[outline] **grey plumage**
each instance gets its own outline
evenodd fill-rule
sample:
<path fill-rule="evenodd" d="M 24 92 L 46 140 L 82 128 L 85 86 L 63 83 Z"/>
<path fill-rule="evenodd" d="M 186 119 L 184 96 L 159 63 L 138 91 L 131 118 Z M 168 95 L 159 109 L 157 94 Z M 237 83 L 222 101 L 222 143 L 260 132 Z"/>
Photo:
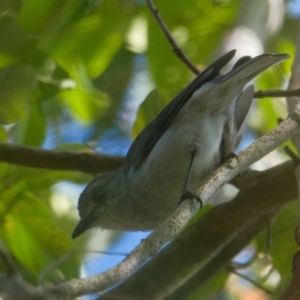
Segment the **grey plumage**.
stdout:
<path fill-rule="evenodd" d="M 81 220 L 75 229 L 72 236 L 76 237 L 88 229 L 94 227 L 124 230 L 147 230 L 154 229 L 170 216 L 178 204 L 192 154 L 196 150 L 188 184 L 191 191 L 196 191 L 196 187 L 220 164 L 221 156 L 233 150 L 237 142 L 237 132 L 250 106 L 254 88 L 248 87 L 243 94 L 244 86 L 256 76 L 269 67 L 287 58 L 288 55 L 263 54 L 254 58 L 246 57 L 239 60 L 230 72 L 224 75 L 220 75 L 220 70 L 231 60 L 235 53 L 234 49 L 221 57 L 197 77 L 170 102 L 155 119 L 141 132 L 132 145 L 127 155 L 124 165 L 116 171 L 98 176 L 85 189 L 80 196 L 78 207 Z"/>

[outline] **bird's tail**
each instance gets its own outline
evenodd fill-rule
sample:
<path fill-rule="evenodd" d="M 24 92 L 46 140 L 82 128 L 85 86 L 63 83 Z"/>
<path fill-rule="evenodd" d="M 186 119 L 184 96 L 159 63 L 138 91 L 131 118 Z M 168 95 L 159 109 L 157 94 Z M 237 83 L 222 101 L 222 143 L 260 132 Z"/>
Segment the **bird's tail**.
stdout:
<path fill-rule="evenodd" d="M 235 82 L 241 81 L 245 84 L 254 78 L 259 74 L 271 66 L 280 62 L 290 57 L 288 54 L 263 54 L 252 59 L 248 59 L 244 62 L 234 67 L 231 71 L 226 74 L 221 76 L 221 82 L 225 82 L 231 79 Z"/>
<path fill-rule="evenodd" d="M 224 113 L 229 111 L 231 106 L 235 104 L 236 101 L 240 96 L 246 84 L 259 74 L 271 66 L 290 57 L 286 54 L 263 54 L 253 58 L 247 57 L 241 58 L 236 64 L 231 71 L 223 75 L 217 77 L 210 82 L 210 86 L 207 86 L 202 96 L 202 99 L 209 99 L 209 101 L 201 101 L 201 109 L 210 109 L 214 113 Z"/>

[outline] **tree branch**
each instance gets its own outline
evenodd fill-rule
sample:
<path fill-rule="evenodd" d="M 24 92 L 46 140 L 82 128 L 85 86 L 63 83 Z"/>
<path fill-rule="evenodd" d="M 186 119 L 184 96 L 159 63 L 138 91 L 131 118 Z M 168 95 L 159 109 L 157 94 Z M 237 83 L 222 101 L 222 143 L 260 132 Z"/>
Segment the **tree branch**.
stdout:
<path fill-rule="evenodd" d="M 255 162 L 273 150 L 296 133 L 300 128 L 299 117 L 300 119 L 300 105 L 298 105 L 295 110 L 294 115 L 295 119 L 290 118 L 283 121 L 273 130 L 256 141 L 237 155 L 237 157 L 230 160 L 217 169 L 203 184 L 198 190 L 198 194 L 203 202 L 207 202 L 213 195 L 218 190 L 227 182 L 228 182 L 234 177 L 242 172 Z M 235 228 L 240 228 L 240 225 Z M 186 275 L 186 272 L 182 273 Z"/>
<path fill-rule="evenodd" d="M 274 292 L 266 288 L 265 287 L 254 280 L 247 276 L 242 273 L 240 273 L 236 270 L 233 268 L 229 268 L 229 271 L 239 277 L 243 279 L 253 285 L 262 290 L 266 293 L 270 295 L 274 294 Z"/>
<path fill-rule="evenodd" d="M 243 190 L 230 202 L 215 207 L 183 231 L 168 245 L 155 256 L 151 261 L 113 290 L 102 296 L 101 300 L 115 299 L 115 295 L 138 295 L 142 299 L 187 299 L 192 293 L 200 288 L 219 271 L 227 267 L 230 260 L 246 246 L 266 225 L 265 216 L 270 214 L 274 216 L 275 212 L 280 210 L 285 204 L 295 199 L 297 195 L 296 181 L 294 177 L 294 166 L 292 162 L 288 162 L 262 172 L 257 172 L 253 175 L 244 177 L 240 179 L 248 183 L 248 187 Z M 193 276 L 187 280 L 186 274 L 193 274 Z M 185 257 L 179 260 L 178 257 Z M 168 290 L 168 295 L 164 294 Z"/>
<path fill-rule="evenodd" d="M 73 280 L 69 282 L 56 286 L 45 287 L 44 293 L 56 299 L 65 299 L 70 296 L 72 297 L 81 295 L 95 291 L 102 291 L 114 285 L 130 275 L 145 261 L 150 257 L 155 255 L 160 248 L 177 233 L 183 228 L 183 227 L 200 208 L 199 202 L 189 200 L 183 202 L 167 221 L 145 239 L 120 263 L 114 267 L 103 273 L 86 278 Z"/>
<path fill-rule="evenodd" d="M 156 253 L 160 247 L 172 238 L 188 221 L 191 216 L 196 212 L 195 208 L 198 203 L 194 201 L 184 201 L 173 214 L 171 219 L 168 219 L 158 230 L 153 232 L 148 238 L 142 241 L 141 245 L 122 262 L 105 273 L 82 279 L 73 280 L 59 285 L 43 287 L 38 287 L 36 293 L 43 293 L 45 299 L 68 299 L 92 291 L 98 291 L 103 290 L 132 274 L 145 260 Z M 217 169 L 214 174 L 210 176 L 199 190 L 199 196 L 205 202 L 224 184 L 247 168 L 254 162 L 258 160 L 295 134 L 300 127 L 299 119 L 300 111 L 300 104 L 295 108 L 294 117 L 296 119 L 289 118 L 283 121 L 272 131 L 259 139 L 237 155 L 237 157 L 230 160 Z M 197 234 L 197 240 L 200 231 L 198 229 Z M 236 166 L 232 165 L 236 162 Z M 177 227 L 180 223 L 180 228 Z"/>
<path fill-rule="evenodd" d="M 172 49 L 176 55 L 193 73 L 197 75 L 201 73 L 199 69 L 189 60 L 182 50 L 178 45 L 172 36 L 159 11 L 155 6 L 152 0 L 146 0 L 149 9 L 160 27 L 165 35 L 172 48 Z"/>
<path fill-rule="evenodd" d="M 300 97 L 300 89 L 297 89 L 293 90 L 274 90 L 260 91 L 256 91 L 254 94 L 254 98 L 258 98 L 275 97 Z"/>
<path fill-rule="evenodd" d="M 0 161 L 3 162 L 29 167 L 57 170 L 71 170 L 94 174 L 108 172 L 115 170 L 123 164 L 125 158 L 123 157 L 105 155 L 89 151 L 62 151 L 46 150 L 37 148 L 13 145 L 11 144 L 0 143 Z M 254 98 L 275 97 L 300 97 L 300 89 L 294 90 L 280 90 L 258 91 L 254 93 Z"/>
<path fill-rule="evenodd" d="M 225 252 L 225 256 L 218 256 L 214 262 L 215 267 L 213 272 L 202 270 L 202 276 L 209 276 L 203 281 L 197 282 L 198 285 L 202 284 L 223 267 L 220 261 L 227 265 L 228 260 L 241 250 L 252 238 L 257 232 L 257 227 L 261 229 L 265 223 L 258 220 L 255 216 L 265 215 L 269 210 L 276 209 L 295 198 L 297 194 L 296 184 L 294 176 L 294 167 L 291 161 L 263 172 L 256 172 L 250 176 L 250 181 L 247 176 L 239 178 L 239 182 L 241 186 L 249 186 L 246 190 L 239 194 L 237 198 L 233 201 L 214 208 L 193 225 L 189 226 L 187 229 L 191 228 L 190 233 L 186 236 L 187 232 L 182 232 L 170 245 L 166 247 L 152 260 L 133 276 L 133 280 L 131 285 L 131 290 L 126 290 L 125 295 L 119 288 L 124 288 L 123 284 L 118 286 L 114 291 L 114 298 L 109 298 L 109 294 L 102 296 L 101 299 L 116 299 L 115 295 L 120 296 L 129 295 L 128 299 L 142 299 L 144 294 L 151 292 L 153 297 L 162 289 L 166 289 L 166 280 L 175 283 L 174 280 L 178 275 L 188 274 L 189 264 L 193 264 L 192 259 L 197 260 L 201 266 L 210 257 L 210 253 L 218 252 L 223 253 Z M 30 289 L 22 290 L 22 294 L 17 293 L 16 287 L 21 284 L 13 282 L 12 286 L 14 287 L 13 292 L 19 297 L 6 299 L 29 299 L 48 300 L 71 299 L 67 295 L 69 282 L 63 284 L 64 290 L 60 286 L 53 286 L 54 290 L 49 293 L 49 288 L 40 286 L 34 289 Z M 248 224 L 251 219 L 254 226 L 254 232 L 248 234 L 244 228 L 244 224 Z M 0 289 L 3 291 L 8 288 L 7 281 L 0 277 Z M 243 239 L 235 238 L 233 243 L 228 243 L 232 234 Z M 184 256 L 183 265 L 180 264 L 179 256 Z M 84 284 L 84 280 L 80 279 L 75 282 Z M 205 233 L 205 236 L 199 237 L 199 233 Z M 228 245 L 227 250 L 221 250 L 226 245 Z M 140 289 L 145 292 L 139 295 Z M 130 283 L 126 280 L 124 284 L 128 285 Z M 242 183 L 248 181 L 248 185 Z M 163 267 L 164 272 L 160 272 Z M 214 220 L 214 226 L 211 220 Z M 187 261 L 187 267 L 184 266 Z M 156 270 L 156 274 L 152 272 Z M 138 298 L 134 296 L 138 294 Z"/>
<path fill-rule="evenodd" d="M 190 201 L 184 201 L 182 205 L 175 211 L 171 218 L 166 221 L 158 230 L 153 232 L 148 238 L 142 241 L 140 248 L 136 248 L 125 260 L 105 273 L 82 279 L 75 280 L 56 286 L 47 287 L 46 294 L 53 295 L 58 299 L 65 299 L 64 297 L 58 298 L 58 295 L 71 296 L 78 296 L 89 291 L 102 291 L 112 285 L 132 274 L 136 269 L 140 265 L 148 258 L 153 255 L 158 251 L 160 247 L 176 235 L 179 229 L 175 224 L 180 224 L 181 229 L 195 212 L 195 203 Z M 294 117 L 296 119 L 289 118 L 283 121 L 273 130 L 256 141 L 240 153 L 234 158 L 224 164 L 220 167 L 207 179 L 199 190 L 198 196 L 205 202 L 218 190 L 227 182 L 274 149 L 287 140 L 300 129 L 300 104 L 295 108 Z M 167 228 L 172 229 L 174 232 L 166 231 Z M 134 263 L 130 264 L 133 259 Z M 236 166 L 232 165 L 236 162 Z"/>
<path fill-rule="evenodd" d="M 0 143 L 0 161 L 29 167 L 40 168 L 55 170 L 71 170 L 94 174 L 107 172 L 115 170 L 123 164 L 125 158 L 120 157 L 104 155 L 88 151 L 79 151 L 75 152 L 67 151 L 60 151 L 46 150 L 35 148 Z"/>

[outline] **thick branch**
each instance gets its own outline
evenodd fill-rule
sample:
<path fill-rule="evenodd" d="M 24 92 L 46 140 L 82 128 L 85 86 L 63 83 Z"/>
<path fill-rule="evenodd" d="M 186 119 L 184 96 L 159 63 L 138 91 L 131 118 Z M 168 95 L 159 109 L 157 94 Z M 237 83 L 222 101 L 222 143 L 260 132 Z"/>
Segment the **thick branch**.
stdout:
<path fill-rule="evenodd" d="M 180 47 L 179 47 L 174 39 L 171 34 L 169 29 L 168 28 L 159 12 L 159 11 L 155 6 L 152 0 L 146 0 L 149 9 L 160 27 L 165 35 L 172 48 L 174 52 L 179 58 L 194 74 L 198 75 L 200 72 L 198 68 L 189 60 Z"/>
<path fill-rule="evenodd" d="M 124 157 L 117 157 L 99 154 L 89 151 L 79 151 L 75 152 L 59 151 L 46 150 L 0 143 L 0 161 L 23 166 L 56 170 L 72 170 L 95 174 L 107 172 L 115 170 L 121 166 L 124 160 Z"/>

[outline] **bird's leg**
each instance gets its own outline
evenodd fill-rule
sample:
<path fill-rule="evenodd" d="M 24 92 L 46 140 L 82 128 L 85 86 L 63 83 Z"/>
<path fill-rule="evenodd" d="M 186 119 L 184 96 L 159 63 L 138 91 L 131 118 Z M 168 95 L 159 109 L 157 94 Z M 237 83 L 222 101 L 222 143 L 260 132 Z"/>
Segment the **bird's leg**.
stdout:
<path fill-rule="evenodd" d="M 197 200 L 200 204 L 200 208 L 202 208 L 203 204 L 203 202 L 198 195 L 197 195 L 193 193 L 189 190 L 189 182 L 192 168 L 194 159 L 197 153 L 197 148 L 196 145 L 192 152 L 190 163 L 189 165 L 187 174 L 184 182 L 180 199 L 180 203 L 187 199 L 193 199 Z"/>
<path fill-rule="evenodd" d="M 237 166 L 238 166 L 240 162 L 239 163 L 239 159 L 236 153 L 232 152 L 231 152 L 229 153 L 228 153 L 222 156 L 221 158 L 221 162 L 222 164 L 226 162 L 231 159 L 235 158 L 237 161 Z"/>
<path fill-rule="evenodd" d="M 238 156 L 233 152 L 231 152 L 227 154 L 222 156 L 221 159 L 221 164 L 222 164 L 230 160 L 230 159 L 234 159 L 235 158 L 237 162 L 237 166 L 236 164 L 235 166 L 231 164 L 227 165 L 232 169 L 234 169 L 239 166 L 240 162 Z M 244 177 L 247 174 L 248 170 L 248 169 L 243 171 L 236 176 L 240 177 Z"/>

